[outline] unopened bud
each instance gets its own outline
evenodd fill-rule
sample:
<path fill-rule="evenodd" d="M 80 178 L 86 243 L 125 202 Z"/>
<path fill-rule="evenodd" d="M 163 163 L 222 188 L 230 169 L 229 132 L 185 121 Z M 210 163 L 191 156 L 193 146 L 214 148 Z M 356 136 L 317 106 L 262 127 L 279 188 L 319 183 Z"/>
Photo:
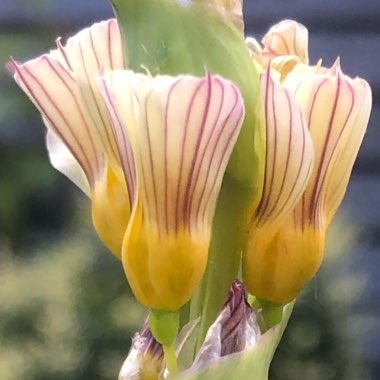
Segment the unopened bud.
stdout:
<path fill-rule="evenodd" d="M 164 364 L 164 352 L 161 344 L 156 341 L 151 332 L 148 322 L 145 323 L 141 331 L 134 337 L 130 351 L 121 369 L 119 376 L 119 380 L 158 380 L 163 378 Z"/>

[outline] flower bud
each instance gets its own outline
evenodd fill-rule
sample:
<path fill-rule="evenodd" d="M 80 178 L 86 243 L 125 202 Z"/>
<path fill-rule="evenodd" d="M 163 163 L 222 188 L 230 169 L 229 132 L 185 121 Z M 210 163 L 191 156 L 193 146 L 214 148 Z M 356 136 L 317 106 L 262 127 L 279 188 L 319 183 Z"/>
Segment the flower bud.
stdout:
<path fill-rule="evenodd" d="M 290 20 L 284 20 L 270 28 L 262 40 L 263 48 L 254 38 L 248 37 L 246 40 L 246 44 L 259 68 L 259 71 L 267 68 L 269 64 L 274 69 L 279 73 L 281 82 L 286 76 L 297 64 L 302 63 L 308 64 L 309 60 L 308 55 L 308 31 L 306 27 L 296 21 Z"/>
<path fill-rule="evenodd" d="M 165 370 L 164 359 L 164 352 L 161 344 L 157 342 L 150 331 L 148 322 L 145 323 L 142 329 L 133 339 L 131 348 L 127 357 L 120 371 L 119 380 L 155 380 L 163 378 L 164 368 Z"/>

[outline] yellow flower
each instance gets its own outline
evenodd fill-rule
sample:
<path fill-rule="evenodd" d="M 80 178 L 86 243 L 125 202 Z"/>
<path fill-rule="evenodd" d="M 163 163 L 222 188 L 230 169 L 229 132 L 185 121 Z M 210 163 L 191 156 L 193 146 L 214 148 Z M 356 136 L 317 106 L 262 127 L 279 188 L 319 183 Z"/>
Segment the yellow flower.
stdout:
<path fill-rule="evenodd" d="M 81 31 L 69 39 L 64 47 L 57 39 L 57 49 L 22 64 L 13 61 L 14 77 L 19 86 L 23 89 L 40 111 L 48 129 L 47 144 L 52 164 L 81 188 L 92 200 L 92 211 L 94 224 L 99 235 L 114 254 L 120 257 L 122 241 L 130 215 L 130 202 L 134 174 L 132 170 L 126 182 L 120 163 L 119 155 L 109 120 L 109 116 L 96 84 L 96 77 L 103 69 L 121 69 L 125 67 L 120 34 L 116 20 L 112 19 L 94 25 Z"/>
<path fill-rule="evenodd" d="M 313 170 L 305 191 L 290 214 L 282 213 L 282 221 L 273 228 L 277 214 L 269 211 L 266 221 L 260 213 L 261 205 L 251 227 L 250 236 L 244 255 L 244 277 L 249 290 L 259 298 L 279 303 L 286 303 L 295 298 L 305 284 L 312 278 L 319 268 L 323 258 L 326 232 L 344 196 L 354 162 L 367 126 L 371 107 L 371 91 L 367 82 L 359 78 L 352 79 L 343 74 L 337 61 L 330 70 L 319 65 L 312 67 L 299 63 L 288 73 L 282 76 L 282 86 L 295 97 L 304 114 L 313 142 L 315 154 Z M 267 166 L 267 175 L 274 176 L 275 165 L 272 170 Z M 278 191 L 272 185 L 273 197 L 279 196 Z M 270 200 L 265 200 L 265 194 L 262 201 L 270 204 Z"/>
<path fill-rule="evenodd" d="M 137 186 L 131 219 L 123 242 L 122 257 L 123 265 L 130 284 L 137 298 L 144 304 L 154 309 L 165 310 L 176 310 L 189 300 L 204 273 L 207 262 L 213 215 L 224 172 L 244 118 L 244 107 L 240 92 L 234 84 L 218 76 L 208 75 L 203 78 L 188 76 L 171 77 L 167 76 L 152 77 L 127 71 L 114 71 L 106 73 L 99 83 L 112 118 L 114 131 L 122 158 L 130 154 L 130 150 L 124 148 L 123 141 L 129 141 L 135 159 Z"/>

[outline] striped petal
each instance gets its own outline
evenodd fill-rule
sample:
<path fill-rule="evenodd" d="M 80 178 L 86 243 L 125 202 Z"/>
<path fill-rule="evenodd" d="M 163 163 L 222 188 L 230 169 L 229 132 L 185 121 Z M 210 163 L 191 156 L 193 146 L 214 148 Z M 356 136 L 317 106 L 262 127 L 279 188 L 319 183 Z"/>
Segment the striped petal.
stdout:
<path fill-rule="evenodd" d="M 118 162 L 112 131 L 106 110 L 96 85 L 96 77 L 103 69 L 124 68 L 124 61 L 120 34 L 116 20 L 112 19 L 104 22 L 97 23 L 81 31 L 76 35 L 68 39 L 66 46 L 62 45 L 58 38 L 57 49 L 22 64 L 12 61 L 12 68 L 15 80 L 31 99 L 42 114 L 48 126 L 64 143 L 80 165 L 85 173 L 89 183 L 92 188 L 97 178 L 103 174 L 105 161 L 104 152 L 112 163 Z"/>
<path fill-rule="evenodd" d="M 272 79 L 270 68 L 261 75 L 261 84 L 266 126 L 266 163 L 264 185 L 262 198 L 254 217 L 255 228 L 268 224 L 272 226 L 278 225 L 290 214 L 303 192 L 311 173 L 314 153 L 312 142 L 306 123 L 303 112 L 292 94 Z"/>
<path fill-rule="evenodd" d="M 22 64 L 14 63 L 14 77 L 17 83 L 29 97 L 39 110 L 47 124 L 52 130 L 65 144 L 82 168 L 85 173 L 91 188 L 94 184 L 97 176 L 104 166 L 103 155 L 99 142 L 94 135 L 90 123 L 85 106 L 82 102 L 80 93 L 74 77 L 64 64 L 46 54 Z"/>
<path fill-rule="evenodd" d="M 319 66 L 315 67 L 297 66 L 284 82 L 286 86 L 294 92 L 296 97 L 305 111 L 316 152 L 316 162 L 314 171 L 301 203 L 296 211 L 296 220 L 299 225 L 310 223 L 320 228 L 327 228 L 340 204 L 346 190 L 351 171 L 367 126 L 372 103 L 370 87 L 366 81 L 358 78 L 352 79 L 342 73 L 338 63 L 328 70 Z"/>
<path fill-rule="evenodd" d="M 277 245 L 278 235 L 282 230 L 284 225 L 289 223 L 289 219 L 293 219 L 293 210 L 303 193 L 312 172 L 314 153 L 311 137 L 306 124 L 303 112 L 293 95 L 281 85 L 275 82 L 271 76 L 271 68 L 262 73 L 261 81 L 262 95 L 264 107 L 266 128 L 266 162 L 264 184 L 262 198 L 256 211 L 252 218 L 246 246 L 243 251 L 243 277 L 249 291 L 256 296 L 280 302 L 284 301 L 283 294 L 277 295 L 277 283 L 281 290 L 283 276 L 286 276 L 287 271 L 281 272 L 283 262 L 289 255 L 282 255 L 287 244 Z M 290 240 L 294 246 L 296 241 Z"/>
<path fill-rule="evenodd" d="M 108 104 L 117 112 L 124 127 L 128 132 L 136 164 L 137 180 L 137 195 L 133 215 L 124 240 L 123 263 L 129 280 L 136 295 L 144 304 L 157 309 L 175 310 L 189 299 L 202 276 L 206 266 L 212 219 L 225 168 L 241 127 L 244 115 L 243 101 L 236 86 L 218 76 L 208 75 L 204 78 L 182 76 L 177 78 L 162 76 L 153 78 L 124 71 L 107 73 L 100 84 L 107 89 L 106 94 L 109 98 Z M 118 140 L 118 144 L 122 147 L 125 143 Z"/>

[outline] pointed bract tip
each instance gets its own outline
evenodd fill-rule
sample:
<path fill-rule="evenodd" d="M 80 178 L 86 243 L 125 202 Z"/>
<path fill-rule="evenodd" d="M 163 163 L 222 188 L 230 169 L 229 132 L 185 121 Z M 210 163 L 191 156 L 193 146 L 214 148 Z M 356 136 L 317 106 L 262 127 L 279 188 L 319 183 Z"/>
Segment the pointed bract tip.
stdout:
<path fill-rule="evenodd" d="M 10 56 L 10 60 L 6 63 L 5 68 L 8 73 L 13 76 L 17 73 L 17 69 L 21 64 L 22 63 L 17 61 L 11 57 Z"/>

